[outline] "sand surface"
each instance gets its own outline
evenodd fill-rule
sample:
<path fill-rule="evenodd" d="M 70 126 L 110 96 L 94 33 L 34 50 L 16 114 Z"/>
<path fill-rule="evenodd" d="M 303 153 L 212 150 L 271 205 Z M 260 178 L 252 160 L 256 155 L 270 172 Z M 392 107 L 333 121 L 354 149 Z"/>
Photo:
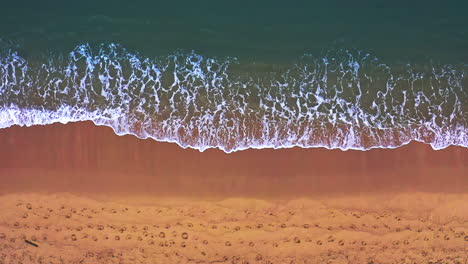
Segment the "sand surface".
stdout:
<path fill-rule="evenodd" d="M 43 194 L 39 193 L 11 193 L 0 196 L 1 213 L 0 218 L 0 263 L 223 263 L 443 263 L 467 263 L 468 246 L 468 194 L 413 193 L 332 196 L 322 196 L 284 200 L 267 200 L 240 198 L 201 200 L 190 198 L 127 196 L 104 196 L 64 193 Z M 28 244 L 25 239 L 39 246 Z"/>
<path fill-rule="evenodd" d="M 318 194 L 377 192 L 412 192 L 416 191 L 445 193 L 464 192 L 468 189 L 468 148 L 452 147 L 437 151 L 432 150 L 430 146 L 414 142 L 398 149 L 374 149 L 367 151 L 345 151 L 320 148 L 312 149 L 270 149 L 241 151 L 229 154 L 213 149 L 201 153 L 192 149 L 183 149 L 175 144 L 163 143 L 148 139 L 141 140 L 133 136 L 118 136 L 108 127 L 99 127 L 89 122 L 27 127 L 13 127 L 0 130 L 0 194 L 13 191 L 30 192 L 77 192 L 118 193 L 185 196 L 258 197 L 266 198 L 295 195 L 306 196 Z"/>
<path fill-rule="evenodd" d="M 209 150 L 202 153 L 172 144 L 140 139 L 132 136 L 116 136 L 109 127 L 97 127 L 89 122 L 62 125 L 15 127 L 0 130 L 0 264 L 59 263 L 107 264 L 112 263 L 244 263 L 284 263 L 423 264 L 468 263 L 468 149 L 454 146 L 437 152 L 425 144 L 415 143 L 393 150 L 348 151 L 317 149 L 248 150 L 229 154 L 216 150 Z"/>

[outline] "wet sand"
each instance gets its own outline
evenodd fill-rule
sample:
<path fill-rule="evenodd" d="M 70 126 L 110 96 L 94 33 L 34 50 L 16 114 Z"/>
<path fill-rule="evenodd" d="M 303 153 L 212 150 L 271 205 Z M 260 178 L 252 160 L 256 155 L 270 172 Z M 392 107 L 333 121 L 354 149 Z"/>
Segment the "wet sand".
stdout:
<path fill-rule="evenodd" d="M 429 146 L 415 143 L 395 150 L 348 151 L 316 149 L 253 150 L 227 154 L 212 149 L 201 153 L 194 150 L 184 150 L 173 144 L 138 139 L 132 136 L 117 137 L 110 128 L 96 127 L 90 123 L 73 124 L 23 128 L 16 127 L 0 130 L 0 263 L 432 263 L 467 263 L 468 197 L 468 154 L 466 149 L 456 147 L 434 152 Z"/>
<path fill-rule="evenodd" d="M 64 124 L 56 124 L 47 126 L 15 127 L 0 130 L 0 193 L 13 191 L 101 192 L 134 194 L 195 196 L 199 197 L 228 196 L 239 196 L 259 198 L 270 198 L 312 195 L 319 193 L 328 195 L 333 194 L 372 192 L 466 192 L 468 188 L 468 150 L 460 147 L 452 147 L 435 152 L 430 146 L 419 143 L 412 143 L 397 149 L 375 149 L 368 151 L 349 151 L 318 149 L 270 149 L 242 151 L 228 154 L 213 148 L 202 153 L 192 149 L 183 149 L 174 144 L 139 139 L 133 136 L 116 136 L 110 127 L 97 127 L 90 122 Z"/>

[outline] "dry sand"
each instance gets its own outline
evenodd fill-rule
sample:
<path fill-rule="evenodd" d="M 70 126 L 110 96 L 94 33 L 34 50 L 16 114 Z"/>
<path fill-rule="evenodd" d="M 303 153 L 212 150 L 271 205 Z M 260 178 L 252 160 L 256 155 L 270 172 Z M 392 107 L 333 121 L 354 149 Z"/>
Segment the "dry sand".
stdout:
<path fill-rule="evenodd" d="M 414 193 L 378 195 L 373 194 L 335 197 L 322 197 L 274 201 L 240 198 L 200 201 L 193 199 L 172 198 L 99 196 L 92 198 L 88 195 L 23 193 L 0 196 L 2 211 L 0 219 L 0 263 L 400 263 L 467 263 L 468 249 L 468 221 L 467 194 L 454 194 Z M 25 240 L 35 243 L 38 247 L 28 244 Z"/>

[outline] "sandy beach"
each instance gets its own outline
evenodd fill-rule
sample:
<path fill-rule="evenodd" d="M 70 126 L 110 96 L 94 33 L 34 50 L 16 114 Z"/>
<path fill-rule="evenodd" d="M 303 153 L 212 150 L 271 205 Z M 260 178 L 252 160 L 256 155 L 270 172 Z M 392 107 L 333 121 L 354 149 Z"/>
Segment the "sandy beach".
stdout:
<path fill-rule="evenodd" d="M 222 1 L 218 0 L 82 1 L 25 1 L 2 1 L 0 7 L 0 264 L 468 264 L 468 1 L 392 1 Z"/>
<path fill-rule="evenodd" d="M 394 150 L 349 151 L 316 149 L 252 150 L 229 154 L 214 150 L 200 152 L 150 140 L 141 140 L 131 136 L 117 136 L 108 127 L 97 127 L 89 123 L 4 129 L 0 134 L 0 264 L 27 263 L 163 263 L 356 263 L 393 264 L 467 263 L 468 247 L 468 198 L 466 177 L 468 156 L 462 147 L 435 151 L 428 146 L 416 143 Z"/>
<path fill-rule="evenodd" d="M 467 194 L 444 194 L 414 193 L 378 195 L 369 194 L 356 196 L 324 197 L 271 201 L 255 199 L 235 198 L 220 200 L 202 200 L 174 198 L 100 196 L 92 198 L 88 196 L 65 193 L 48 194 L 26 193 L 1 195 L 2 214 L 0 218 L 0 263 L 461 263 L 467 263 L 468 213 L 466 206 Z M 27 244 L 26 239 L 39 247 Z"/>

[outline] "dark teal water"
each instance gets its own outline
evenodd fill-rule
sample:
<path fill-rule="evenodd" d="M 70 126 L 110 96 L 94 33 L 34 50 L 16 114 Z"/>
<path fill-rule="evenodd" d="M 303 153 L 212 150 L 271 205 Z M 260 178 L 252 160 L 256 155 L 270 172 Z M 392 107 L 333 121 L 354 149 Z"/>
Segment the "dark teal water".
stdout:
<path fill-rule="evenodd" d="M 53 1 L 19 1 L 15 3 L 3 3 L 0 19 L 0 32 L 3 38 L 19 40 L 24 46 L 25 52 L 48 49 L 68 51 L 81 42 L 97 43 L 108 42 L 119 43 L 130 49 L 142 52 L 147 56 L 162 55 L 178 49 L 194 50 L 204 54 L 243 57 L 265 60 L 276 58 L 294 58 L 308 52 L 317 53 L 335 46 L 342 48 L 356 48 L 373 53 L 382 59 L 406 61 L 415 59 L 440 61 L 445 62 L 468 61 L 468 20 L 466 15 L 468 7 L 465 1 L 389 1 L 291 1 L 252 1 L 248 4 L 235 1 L 84 1 Z"/>
<path fill-rule="evenodd" d="M 322 147 L 347 149 L 394 148 L 415 140 L 431 144 L 436 150 L 452 145 L 468 146 L 468 115 L 468 33 L 467 4 L 462 1 L 414 1 L 410 3 L 382 1 L 353 2 L 345 1 L 254 1 L 250 3 L 219 1 L 98 1 L 86 3 L 81 1 L 41 2 L 2 3 L 0 23 L 0 127 L 91 120 L 98 124 L 111 126 L 119 134 L 131 133 L 143 138 L 174 142 L 182 146 L 203 149 L 215 147 L 230 151 L 254 147 Z"/>

